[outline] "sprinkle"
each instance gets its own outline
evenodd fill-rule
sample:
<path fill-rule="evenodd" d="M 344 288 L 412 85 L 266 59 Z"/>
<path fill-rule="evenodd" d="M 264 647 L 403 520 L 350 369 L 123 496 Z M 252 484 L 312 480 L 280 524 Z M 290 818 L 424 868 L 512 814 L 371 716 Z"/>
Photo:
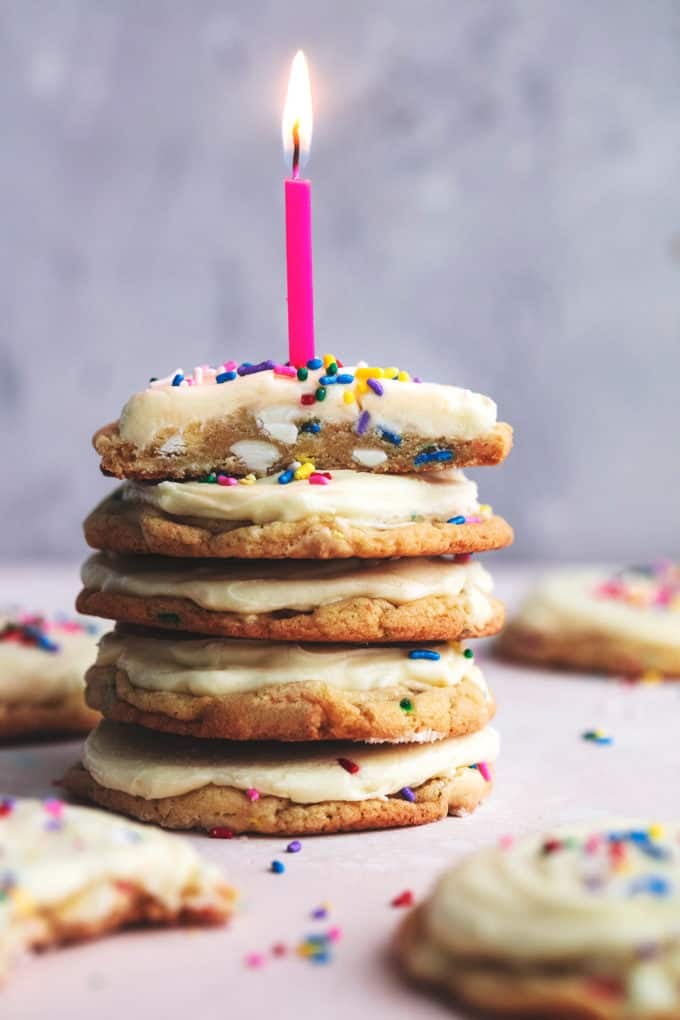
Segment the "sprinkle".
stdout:
<path fill-rule="evenodd" d="M 398 380 L 402 382 L 406 382 L 410 381 L 410 375 L 407 371 L 403 370 L 398 373 Z"/>
<path fill-rule="evenodd" d="M 246 966 L 251 969 L 260 969 L 265 963 L 265 957 L 260 953 L 255 952 L 247 954 L 244 961 Z"/>
<path fill-rule="evenodd" d="M 217 839 L 232 839 L 234 834 L 233 831 L 226 827 L 217 826 L 210 829 L 209 832 L 209 837 Z"/>
<path fill-rule="evenodd" d="M 515 841 L 515 837 L 509 834 L 503 834 L 499 839 L 499 845 L 501 849 L 508 850 L 513 846 Z"/>
<path fill-rule="evenodd" d="M 428 649 L 413 649 L 408 654 L 408 658 L 414 660 L 425 660 L 438 661 L 441 657 L 440 653 L 434 650 Z"/>
<path fill-rule="evenodd" d="M 318 381 L 321 386 L 333 385 L 337 383 L 337 378 L 332 375 L 326 375 L 319 377 Z"/>
<path fill-rule="evenodd" d="M 289 843 L 286 848 L 286 852 L 291 853 L 299 853 L 302 848 L 302 843 L 298 840 L 294 840 Z"/>
<path fill-rule="evenodd" d="M 315 394 L 316 400 L 320 402 L 326 399 L 326 390 L 324 386 L 320 386 L 316 389 Z"/>
<path fill-rule="evenodd" d="M 410 890 L 404 890 L 404 891 L 391 900 L 391 906 L 396 908 L 409 907 L 413 905 L 414 901 L 414 893 Z"/>
<path fill-rule="evenodd" d="M 46 812 L 55 818 L 61 818 L 64 810 L 64 803 L 60 800 L 56 798 L 48 798 L 43 802 L 43 806 Z"/>
<path fill-rule="evenodd" d="M 662 824 L 658 823 L 654 823 L 650 825 L 647 831 L 650 839 L 656 840 L 664 838 L 665 834 L 665 828 Z"/>
<path fill-rule="evenodd" d="M 338 926 L 333 926 L 327 931 L 327 936 L 330 941 L 334 943 L 340 941 L 342 937 L 342 929 Z"/>
<path fill-rule="evenodd" d="M 315 394 L 302 394 L 300 398 L 300 403 L 305 406 L 308 406 L 314 404 L 316 400 Z"/>
<path fill-rule="evenodd" d="M 318 421 L 304 422 L 300 428 L 300 431 L 307 433 L 318 434 L 321 430 L 321 425 Z"/>
<path fill-rule="evenodd" d="M 384 377 L 383 369 L 379 367 L 363 366 L 359 366 L 355 372 L 356 378 L 360 380 L 367 380 L 371 378 L 377 379 Z"/>
<path fill-rule="evenodd" d="M 461 525 L 466 523 L 466 517 L 462 515 L 457 515 L 447 521 L 447 523 L 457 525 Z"/>
<path fill-rule="evenodd" d="M 355 378 L 352 374 L 348 373 L 342 373 L 337 375 L 337 384 L 349 384 L 353 383 Z"/>
<path fill-rule="evenodd" d="M 254 374 L 264 371 L 273 370 L 275 366 L 274 362 L 270 360 L 267 360 L 257 364 L 244 363 L 239 366 L 237 370 L 239 376 Z"/>
<path fill-rule="evenodd" d="M 283 874 L 285 871 L 285 865 L 280 861 L 275 859 L 271 862 L 270 869 L 272 873 L 277 874 Z"/>
<path fill-rule="evenodd" d="M 14 806 L 14 800 L 10 798 L 3 798 L 0 802 L 0 818 L 7 817 L 11 814 Z"/>
<path fill-rule="evenodd" d="M 402 437 L 396 433 L 386 429 L 382 428 L 379 431 L 380 437 L 386 441 L 396 446 L 401 445 Z"/>
<path fill-rule="evenodd" d="M 328 903 L 315 908 L 312 910 L 311 915 L 312 919 L 319 920 L 327 918 L 329 912 L 329 908 Z"/>
<path fill-rule="evenodd" d="M 416 795 L 411 787 L 404 787 L 400 792 L 401 798 L 411 803 L 416 802 Z"/>
<path fill-rule="evenodd" d="M 182 373 L 179 372 L 173 377 L 171 385 L 174 387 L 179 387 L 183 381 L 184 377 Z"/>
<path fill-rule="evenodd" d="M 629 889 L 629 895 L 634 896 L 644 894 L 648 894 L 652 896 L 663 897 L 668 896 L 672 890 L 672 884 L 664 877 L 660 875 L 645 875 L 635 878 L 631 883 Z"/>
<path fill-rule="evenodd" d="M 338 373 L 338 366 L 336 361 L 332 360 L 326 364 L 326 371 L 329 376 L 336 376 Z"/>
<path fill-rule="evenodd" d="M 370 421 L 370 413 L 364 409 L 360 415 L 357 423 L 356 430 L 357 434 L 362 435 L 366 432 Z"/>
<path fill-rule="evenodd" d="M 244 485 L 252 485 L 256 483 L 256 479 L 255 475 L 251 473 L 239 479 L 239 484 Z"/>
<path fill-rule="evenodd" d="M 156 615 L 157 621 L 164 624 L 173 625 L 180 624 L 181 618 L 179 614 L 171 612 L 158 612 Z"/>
<path fill-rule="evenodd" d="M 275 375 L 284 376 L 290 378 L 294 378 L 297 376 L 297 372 L 295 368 L 291 366 L 276 364 L 273 370 Z"/>
<path fill-rule="evenodd" d="M 232 381 L 237 378 L 237 372 L 232 370 L 228 370 L 223 372 L 216 375 L 215 380 L 216 384 L 222 384 L 227 382 Z"/>
<path fill-rule="evenodd" d="M 554 838 L 545 840 L 542 846 L 542 851 L 544 855 L 549 855 L 558 851 L 562 849 L 562 842 Z"/>
<path fill-rule="evenodd" d="M 282 485 L 286 485 L 292 482 L 294 478 L 294 470 L 288 469 L 278 476 L 278 483 Z"/>
<path fill-rule="evenodd" d="M 295 480 L 306 480 L 315 472 L 314 465 L 311 461 L 307 461 L 299 466 L 294 472 L 294 476 Z"/>
<path fill-rule="evenodd" d="M 338 758 L 337 761 L 340 766 L 344 769 L 351 774 L 356 774 L 360 770 L 360 766 L 356 763 L 346 758 Z"/>
<path fill-rule="evenodd" d="M 472 649 L 466 648 L 468 649 L 464 649 L 463 653 L 462 653 L 464 657 L 468 659 L 472 659 L 474 657 L 474 653 Z"/>
<path fill-rule="evenodd" d="M 320 358 L 316 357 L 307 361 L 307 368 L 311 370 L 317 370 L 323 367 L 323 362 Z"/>
<path fill-rule="evenodd" d="M 355 396 L 353 392 L 348 390 L 343 393 L 343 400 L 345 404 L 351 404 L 355 402 Z"/>
<path fill-rule="evenodd" d="M 402 698 L 399 704 L 401 709 L 405 712 L 410 714 L 413 710 L 413 705 L 412 701 L 408 698 Z"/>
<path fill-rule="evenodd" d="M 414 465 L 419 466 L 423 464 L 434 462 L 448 462 L 454 460 L 454 453 L 450 450 L 425 450 L 418 454 L 414 459 Z"/>
<path fill-rule="evenodd" d="M 218 475 L 216 480 L 218 485 L 225 487 L 232 487 L 239 484 L 237 478 L 220 474 Z"/>
<path fill-rule="evenodd" d="M 334 355 L 328 353 L 323 356 L 323 364 L 327 371 L 328 368 L 332 363 L 337 365 L 337 361 Z"/>
<path fill-rule="evenodd" d="M 254 788 L 250 788 L 245 791 L 247 798 L 252 802 L 257 802 L 260 798 L 260 794 L 258 790 Z"/>
<path fill-rule="evenodd" d="M 399 368 L 390 366 L 383 369 L 385 378 L 390 379 L 394 379 L 398 377 L 399 373 Z"/>
<path fill-rule="evenodd" d="M 329 479 L 323 475 L 318 473 L 314 473 L 309 476 L 309 484 L 316 485 L 329 485 Z"/>
<path fill-rule="evenodd" d="M 613 742 L 613 737 L 606 734 L 601 730 L 591 730 L 583 732 L 581 736 L 583 740 L 601 745 L 611 745 Z"/>
<path fill-rule="evenodd" d="M 308 367 L 299 367 L 297 370 L 297 380 L 305 382 L 308 378 Z"/>
<path fill-rule="evenodd" d="M 478 762 L 477 767 L 482 777 L 486 782 L 490 782 L 492 778 L 490 770 L 488 764 L 485 762 Z"/>
<path fill-rule="evenodd" d="M 287 946 L 283 943 L 277 943 L 272 946 L 271 952 L 273 956 L 278 957 L 282 957 L 286 955 L 288 951 Z"/>
<path fill-rule="evenodd" d="M 384 389 L 381 383 L 377 380 L 371 377 L 367 379 L 368 386 L 372 389 L 374 393 L 380 396 L 384 395 Z"/>

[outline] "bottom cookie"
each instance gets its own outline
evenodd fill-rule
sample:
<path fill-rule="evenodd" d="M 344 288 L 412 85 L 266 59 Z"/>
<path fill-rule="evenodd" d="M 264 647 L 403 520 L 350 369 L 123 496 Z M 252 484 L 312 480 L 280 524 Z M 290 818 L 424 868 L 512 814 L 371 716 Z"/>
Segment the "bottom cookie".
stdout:
<path fill-rule="evenodd" d="M 430 744 L 379 746 L 333 743 L 314 745 L 229 744 L 223 741 L 195 741 L 104 721 L 85 743 L 83 762 L 71 769 L 62 781 L 69 791 L 100 805 L 167 828 L 212 830 L 220 827 L 235 833 L 288 834 L 316 834 L 418 825 L 474 811 L 491 789 L 491 764 L 498 754 L 498 734 L 489 727 L 468 736 L 450 738 Z"/>
<path fill-rule="evenodd" d="M 0 797 L 0 829 L 2 868 L 0 875 L 0 981 L 14 958 L 29 949 L 41 949 L 94 937 L 127 925 L 170 923 L 212 924 L 224 922 L 231 913 L 236 895 L 213 866 L 202 862 L 189 844 L 142 826 L 123 823 L 98 811 L 74 807 L 53 798 L 43 801 Z"/>
<path fill-rule="evenodd" d="M 507 848 L 489 848 L 467 858 L 443 875 L 428 898 L 406 918 L 397 934 L 396 949 L 408 976 L 485 1015 L 552 1020 L 674 1020 L 680 1015 L 680 960 L 677 947 L 677 824 L 665 838 L 661 825 L 617 824 L 613 828 L 568 830 L 520 840 Z"/>

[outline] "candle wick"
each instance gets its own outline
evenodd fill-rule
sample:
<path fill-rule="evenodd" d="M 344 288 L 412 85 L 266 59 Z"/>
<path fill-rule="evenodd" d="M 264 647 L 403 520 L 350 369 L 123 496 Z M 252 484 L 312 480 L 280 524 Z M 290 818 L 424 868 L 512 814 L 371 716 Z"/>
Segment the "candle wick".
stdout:
<path fill-rule="evenodd" d="M 300 140 L 299 121 L 295 120 L 292 128 L 293 140 L 292 175 L 293 179 L 299 179 L 300 159 Z"/>

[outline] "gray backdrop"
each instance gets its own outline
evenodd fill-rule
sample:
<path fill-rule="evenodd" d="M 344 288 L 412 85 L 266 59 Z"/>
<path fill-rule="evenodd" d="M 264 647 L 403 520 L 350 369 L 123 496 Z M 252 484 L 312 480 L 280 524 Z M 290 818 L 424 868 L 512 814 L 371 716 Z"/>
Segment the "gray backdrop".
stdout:
<path fill-rule="evenodd" d="M 313 180 L 318 346 L 347 359 L 363 356 L 492 394 L 517 433 L 516 450 L 504 468 L 477 472 L 483 495 L 517 526 L 515 555 L 527 558 L 637 558 L 679 551 L 676 525 L 680 508 L 677 439 L 680 381 L 680 3 L 675 0 L 279 0 L 0 0 L 0 410 L 5 471 L 0 498 L 2 550 L 7 557 L 66 556 L 80 551 L 79 519 L 111 483 L 100 478 L 89 438 L 150 375 L 219 358 L 284 356 L 286 336 L 279 122 L 290 58 L 301 45 L 311 62 L 317 120 L 309 173 Z"/>

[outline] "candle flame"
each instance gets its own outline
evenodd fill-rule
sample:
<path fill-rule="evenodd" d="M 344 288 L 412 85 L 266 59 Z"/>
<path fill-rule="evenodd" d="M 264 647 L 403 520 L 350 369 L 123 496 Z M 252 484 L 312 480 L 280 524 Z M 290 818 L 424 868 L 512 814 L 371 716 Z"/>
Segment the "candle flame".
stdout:
<path fill-rule="evenodd" d="M 307 62 L 303 52 L 299 50 L 293 59 L 282 120 L 282 141 L 287 163 L 292 166 L 292 177 L 298 177 L 300 168 L 308 157 L 311 145 L 313 119 L 311 89 Z"/>

